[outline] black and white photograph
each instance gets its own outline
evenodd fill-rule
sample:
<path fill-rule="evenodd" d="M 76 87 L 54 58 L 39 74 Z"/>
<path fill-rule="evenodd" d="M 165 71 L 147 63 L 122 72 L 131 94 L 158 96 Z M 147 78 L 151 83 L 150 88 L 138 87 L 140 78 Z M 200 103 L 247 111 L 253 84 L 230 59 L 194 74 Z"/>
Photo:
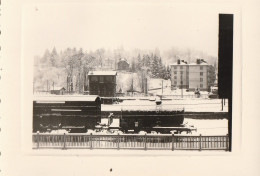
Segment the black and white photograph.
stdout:
<path fill-rule="evenodd" d="M 254 55 L 258 52 L 256 43 L 252 45 L 249 41 L 259 41 L 259 27 L 255 28 L 259 13 L 254 3 L 236 3 L 232 0 L 208 2 L 204 0 L 188 1 L 169 0 L 161 1 L 149 0 L 145 1 L 125 0 L 94 1 L 90 0 L 17 0 L 1 2 L 0 17 L 4 19 L 0 26 L 0 60 L 0 175 L 24 175 L 51 176 L 120 175 L 181 176 L 192 175 L 196 176 L 211 175 L 215 176 L 224 175 L 258 175 L 259 151 L 259 120 L 258 115 L 253 113 L 258 109 L 259 86 L 257 80 L 259 62 Z"/>
<path fill-rule="evenodd" d="M 198 10 L 186 6 L 184 11 L 173 6 L 133 5 L 122 6 L 117 4 L 111 6 L 101 5 L 71 5 L 67 6 L 41 5 L 26 7 L 23 18 L 25 35 L 24 42 L 30 49 L 30 53 L 33 57 L 33 70 L 32 137 L 33 149 L 52 148 L 69 149 L 106 149 L 163 150 L 194 150 L 198 151 L 207 150 L 231 151 L 231 140 L 232 126 L 227 124 L 232 120 L 231 109 L 232 96 L 227 96 L 228 89 L 224 88 L 219 92 L 219 85 L 228 84 L 232 88 L 232 62 L 229 66 L 230 72 L 221 74 L 219 70 L 232 61 L 233 45 L 233 14 L 221 14 L 216 11 Z M 223 80 L 222 76 L 231 78 Z M 221 43 L 222 38 L 227 41 Z"/>

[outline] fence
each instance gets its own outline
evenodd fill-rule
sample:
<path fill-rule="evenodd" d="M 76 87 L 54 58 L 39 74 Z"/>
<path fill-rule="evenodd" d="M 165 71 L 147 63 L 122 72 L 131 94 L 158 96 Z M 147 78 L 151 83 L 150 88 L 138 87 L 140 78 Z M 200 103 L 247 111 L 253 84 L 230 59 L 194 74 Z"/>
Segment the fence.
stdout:
<path fill-rule="evenodd" d="M 229 147 L 229 140 L 228 135 L 218 136 L 195 136 L 162 134 L 154 135 L 144 135 L 134 134 L 109 135 L 75 134 L 46 134 L 34 133 L 32 137 L 34 149 L 48 148 L 71 149 L 126 149 L 157 150 L 200 150 L 224 150 L 228 151 Z"/>

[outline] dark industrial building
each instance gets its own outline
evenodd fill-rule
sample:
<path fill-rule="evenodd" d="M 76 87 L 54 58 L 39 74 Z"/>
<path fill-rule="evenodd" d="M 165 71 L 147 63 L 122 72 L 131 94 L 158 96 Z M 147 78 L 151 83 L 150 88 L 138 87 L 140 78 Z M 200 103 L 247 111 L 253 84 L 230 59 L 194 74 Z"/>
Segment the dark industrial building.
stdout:
<path fill-rule="evenodd" d="M 116 78 L 117 72 L 115 71 L 91 71 L 88 73 L 89 87 L 89 94 L 92 95 L 98 95 L 102 97 L 114 97 L 116 94 Z"/>

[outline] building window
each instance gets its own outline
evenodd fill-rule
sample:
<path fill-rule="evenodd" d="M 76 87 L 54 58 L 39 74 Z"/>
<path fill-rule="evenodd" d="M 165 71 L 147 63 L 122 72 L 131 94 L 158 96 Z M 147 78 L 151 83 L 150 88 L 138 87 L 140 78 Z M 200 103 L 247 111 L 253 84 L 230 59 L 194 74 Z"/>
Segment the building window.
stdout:
<path fill-rule="evenodd" d="M 203 84 L 200 84 L 200 88 L 203 88 Z"/>
<path fill-rule="evenodd" d="M 96 82 L 98 81 L 98 77 L 96 76 L 91 76 L 91 81 Z"/>
<path fill-rule="evenodd" d="M 183 69 L 183 66 L 180 66 L 180 69 Z"/>
<path fill-rule="evenodd" d="M 180 74 L 183 74 L 183 71 L 180 71 Z"/>
<path fill-rule="evenodd" d="M 200 78 L 200 82 L 203 82 L 203 78 Z"/>
<path fill-rule="evenodd" d="M 177 71 L 174 71 L 174 74 L 177 74 Z"/>
<path fill-rule="evenodd" d="M 177 79 L 177 76 L 174 76 L 174 79 Z"/>
<path fill-rule="evenodd" d="M 103 76 L 99 76 L 101 77 L 99 78 L 100 82 L 104 82 L 104 77 Z"/>
<path fill-rule="evenodd" d="M 177 66 L 174 66 L 174 69 L 177 69 Z"/>
<path fill-rule="evenodd" d="M 111 76 L 106 76 L 106 81 L 108 82 L 112 82 L 113 81 L 113 77 Z"/>
<path fill-rule="evenodd" d="M 175 86 L 177 83 L 177 81 L 174 81 Z"/>
<path fill-rule="evenodd" d="M 200 66 L 200 70 L 203 70 L 203 66 Z"/>
<path fill-rule="evenodd" d="M 200 76 L 203 76 L 203 72 L 200 72 Z"/>
<path fill-rule="evenodd" d="M 181 86 L 183 83 L 183 81 L 180 81 Z"/>

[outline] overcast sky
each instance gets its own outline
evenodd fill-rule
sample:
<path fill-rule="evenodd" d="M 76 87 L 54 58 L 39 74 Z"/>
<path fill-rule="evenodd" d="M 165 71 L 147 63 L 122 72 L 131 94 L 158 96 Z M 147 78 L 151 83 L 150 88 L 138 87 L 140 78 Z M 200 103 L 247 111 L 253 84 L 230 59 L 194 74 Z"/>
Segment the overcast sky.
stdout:
<path fill-rule="evenodd" d="M 126 49 L 132 49 L 137 48 L 150 50 L 158 48 L 162 51 L 169 49 L 172 47 L 189 48 L 202 51 L 213 56 L 217 56 L 218 48 L 218 16 L 219 10 L 216 6 L 191 5 L 151 4 L 124 4 L 101 4 L 47 5 L 24 6 L 23 11 L 23 17 L 22 21 L 23 29 L 22 34 L 24 51 L 26 55 L 43 55 L 46 48 L 51 49 L 55 46 L 58 51 L 63 50 L 69 47 L 83 48 L 84 51 L 95 50 L 102 47 L 112 50 L 122 46 Z"/>

